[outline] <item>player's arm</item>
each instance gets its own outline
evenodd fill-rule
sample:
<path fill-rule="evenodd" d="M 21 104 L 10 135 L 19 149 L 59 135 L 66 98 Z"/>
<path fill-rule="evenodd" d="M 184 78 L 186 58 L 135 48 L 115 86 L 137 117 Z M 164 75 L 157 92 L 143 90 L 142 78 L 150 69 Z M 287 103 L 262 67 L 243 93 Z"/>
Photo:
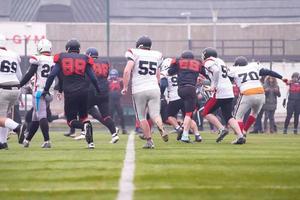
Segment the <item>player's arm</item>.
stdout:
<path fill-rule="evenodd" d="M 20 87 L 22 87 L 26 84 L 27 84 L 37 71 L 38 67 L 38 65 L 36 64 L 31 64 L 31 65 L 29 69 L 24 76 L 20 82 Z"/>
<path fill-rule="evenodd" d="M 268 76 L 266 75 L 270 76 L 280 79 L 284 82 L 287 83 L 288 81 L 287 79 L 283 78 L 283 76 L 276 72 L 265 68 L 261 68 L 259 72 L 259 75 L 262 76 Z"/>
<path fill-rule="evenodd" d="M 96 89 L 98 93 L 100 93 L 100 89 L 98 85 L 98 82 L 94 73 L 92 69 L 92 66 L 89 64 L 87 64 L 86 73 L 87 75 L 90 79 L 92 83 Z"/>
<path fill-rule="evenodd" d="M 161 78 L 160 83 L 160 88 L 161 94 L 164 94 L 165 90 L 168 86 L 168 81 L 166 77 L 162 77 L 164 78 Z"/>
<path fill-rule="evenodd" d="M 122 94 L 126 94 L 127 93 L 129 81 L 131 77 L 131 73 L 133 69 L 135 63 L 134 62 L 132 59 L 128 59 L 126 66 L 124 70 L 123 77 L 123 85 Z"/>
<path fill-rule="evenodd" d="M 49 92 L 49 88 L 50 88 L 56 76 L 58 76 L 61 71 L 60 65 L 57 62 L 54 66 L 47 79 L 46 82 L 44 89 L 44 92 L 42 93 L 47 93 Z"/>
<path fill-rule="evenodd" d="M 282 104 L 285 109 L 286 103 L 286 99 L 288 99 L 289 94 L 289 90 L 288 88 L 286 95 L 283 100 L 283 103 Z"/>
<path fill-rule="evenodd" d="M 168 71 L 168 75 L 172 75 L 171 76 L 176 74 L 177 72 L 178 74 L 178 68 L 177 59 L 172 59 L 169 70 Z"/>

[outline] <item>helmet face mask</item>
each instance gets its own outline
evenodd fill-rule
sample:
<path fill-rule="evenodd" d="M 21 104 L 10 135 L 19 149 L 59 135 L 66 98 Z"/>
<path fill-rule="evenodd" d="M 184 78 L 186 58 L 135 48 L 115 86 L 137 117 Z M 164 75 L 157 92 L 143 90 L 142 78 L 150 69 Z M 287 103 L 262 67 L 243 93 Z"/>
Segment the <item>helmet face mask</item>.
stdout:
<path fill-rule="evenodd" d="M 147 36 L 143 36 L 139 38 L 136 43 L 136 48 L 147 49 L 151 49 L 152 43 L 151 39 Z"/>
<path fill-rule="evenodd" d="M 49 40 L 45 39 L 43 39 L 39 41 L 37 45 L 37 51 L 39 54 L 47 52 L 45 53 L 51 53 L 52 51 L 52 44 Z"/>
<path fill-rule="evenodd" d="M 93 47 L 91 47 L 87 49 L 85 54 L 93 58 L 98 58 L 99 54 L 97 49 Z"/>
<path fill-rule="evenodd" d="M 80 51 L 80 45 L 79 41 L 75 39 L 72 39 L 68 41 L 65 47 L 66 51 L 70 53 L 70 52 L 74 52 L 79 53 Z"/>

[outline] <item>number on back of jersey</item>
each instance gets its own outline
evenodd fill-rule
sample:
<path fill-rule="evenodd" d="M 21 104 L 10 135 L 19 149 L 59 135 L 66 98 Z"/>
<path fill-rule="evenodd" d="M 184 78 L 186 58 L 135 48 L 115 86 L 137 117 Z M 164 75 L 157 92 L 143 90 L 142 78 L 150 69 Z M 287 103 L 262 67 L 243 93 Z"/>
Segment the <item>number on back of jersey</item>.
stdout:
<path fill-rule="evenodd" d="M 14 62 L 11 62 L 7 60 L 3 60 L 1 61 L 0 72 L 12 73 L 16 73 L 17 67 L 17 63 L 13 61 Z"/>
<path fill-rule="evenodd" d="M 151 75 L 155 75 L 156 73 L 157 68 L 157 64 L 156 62 L 146 61 L 141 61 L 143 60 L 139 61 L 139 69 L 138 73 L 141 75 L 147 75 L 147 74 Z"/>

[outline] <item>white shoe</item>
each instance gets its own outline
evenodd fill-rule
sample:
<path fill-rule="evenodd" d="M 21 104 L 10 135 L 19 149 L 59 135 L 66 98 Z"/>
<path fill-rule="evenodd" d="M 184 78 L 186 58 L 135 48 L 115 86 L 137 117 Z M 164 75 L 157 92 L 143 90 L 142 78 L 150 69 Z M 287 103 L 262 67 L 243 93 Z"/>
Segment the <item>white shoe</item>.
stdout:
<path fill-rule="evenodd" d="M 51 144 L 50 141 L 45 141 L 41 146 L 41 148 L 51 148 Z"/>
<path fill-rule="evenodd" d="M 23 141 L 23 146 L 24 148 L 28 148 L 29 146 L 29 141 L 25 139 Z"/>
<path fill-rule="evenodd" d="M 89 143 L 88 145 L 88 149 L 94 149 L 95 147 L 94 143 Z"/>
<path fill-rule="evenodd" d="M 85 139 L 85 135 L 84 132 L 81 132 L 81 134 L 75 137 L 74 136 L 74 140 L 80 140 Z"/>
<path fill-rule="evenodd" d="M 112 136 L 112 138 L 110 142 L 112 144 L 114 144 L 118 142 L 119 141 L 119 137 L 117 133 L 114 133 Z"/>

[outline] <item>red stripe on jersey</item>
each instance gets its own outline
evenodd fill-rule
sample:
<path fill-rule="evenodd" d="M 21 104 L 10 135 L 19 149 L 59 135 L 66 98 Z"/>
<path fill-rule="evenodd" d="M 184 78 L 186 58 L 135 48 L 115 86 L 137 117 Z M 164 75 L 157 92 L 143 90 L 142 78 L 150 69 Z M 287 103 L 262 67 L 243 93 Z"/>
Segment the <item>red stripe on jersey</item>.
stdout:
<path fill-rule="evenodd" d="M 60 54 L 56 54 L 53 59 L 56 64 L 58 62 L 60 58 Z"/>
<path fill-rule="evenodd" d="M 208 61 L 215 61 L 213 59 L 209 58 L 208 58 L 204 61 L 203 65 Z"/>
<path fill-rule="evenodd" d="M 171 64 L 176 64 L 176 58 L 174 58 L 171 60 Z"/>
<path fill-rule="evenodd" d="M 37 59 L 35 56 L 30 56 L 30 59 L 38 60 Z"/>
<path fill-rule="evenodd" d="M 132 55 L 133 53 L 131 49 L 130 49 L 126 50 L 131 53 Z"/>

